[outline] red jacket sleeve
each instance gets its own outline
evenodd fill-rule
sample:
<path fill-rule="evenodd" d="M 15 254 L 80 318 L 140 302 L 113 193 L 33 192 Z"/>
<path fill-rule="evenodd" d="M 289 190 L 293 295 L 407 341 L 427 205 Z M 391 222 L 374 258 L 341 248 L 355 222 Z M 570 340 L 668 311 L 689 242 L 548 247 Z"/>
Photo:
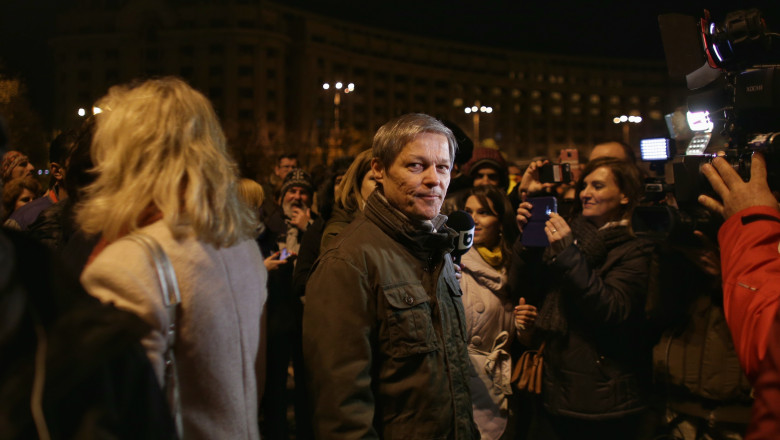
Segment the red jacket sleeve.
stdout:
<path fill-rule="evenodd" d="M 780 296 L 780 213 L 775 209 L 764 206 L 757 206 L 740 211 L 726 221 L 719 232 L 723 275 L 724 307 L 726 318 L 732 333 L 734 344 L 743 369 L 752 383 L 755 379 L 759 364 L 765 358 L 770 333 L 777 310 Z"/>

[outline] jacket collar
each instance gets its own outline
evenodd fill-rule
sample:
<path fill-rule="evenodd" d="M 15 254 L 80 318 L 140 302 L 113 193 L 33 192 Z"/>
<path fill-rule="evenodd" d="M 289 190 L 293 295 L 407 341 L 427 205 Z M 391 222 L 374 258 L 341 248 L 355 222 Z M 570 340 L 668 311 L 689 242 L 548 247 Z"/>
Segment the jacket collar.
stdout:
<path fill-rule="evenodd" d="M 454 248 L 454 239 L 457 234 L 450 228 L 445 225 L 447 217 L 440 214 L 429 222 L 414 221 L 390 204 L 381 192 L 377 190 L 369 196 L 364 212 L 365 216 L 392 238 L 407 248 L 420 259 L 429 261 L 435 257 L 437 262 L 444 254 L 451 252 Z"/>

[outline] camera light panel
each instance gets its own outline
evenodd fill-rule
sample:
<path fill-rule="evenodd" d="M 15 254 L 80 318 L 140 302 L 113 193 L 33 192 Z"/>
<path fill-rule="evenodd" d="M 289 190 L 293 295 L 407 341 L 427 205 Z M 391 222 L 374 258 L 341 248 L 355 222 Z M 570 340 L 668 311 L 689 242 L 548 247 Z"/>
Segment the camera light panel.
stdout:
<path fill-rule="evenodd" d="M 666 160 L 669 158 L 670 150 L 670 142 L 668 138 L 652 138 L 650 139 L 642 139 L 640 142 L 640 149 L 642 160 L 647 161 Z"/>

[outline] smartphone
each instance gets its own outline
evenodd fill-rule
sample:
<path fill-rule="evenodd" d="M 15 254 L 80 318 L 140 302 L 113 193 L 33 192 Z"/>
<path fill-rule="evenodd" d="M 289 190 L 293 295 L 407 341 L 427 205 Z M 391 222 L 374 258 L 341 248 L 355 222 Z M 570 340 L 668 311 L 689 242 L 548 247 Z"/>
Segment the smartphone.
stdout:
<path fill-rule="evenodd" d="M 567 163 L 561 163 L 555 164 L 551 163 L 547 163 L 539 169 L 540 171 L 539 175 L 541 183 L 567 183 L 572 181 L 571 164 Z"/>
<path fill-rule="evenodd" d="M 567 163 L 573 166 L 579 163 L 578 150 L 576 149 L 562 149 L 560 153 L 559 159 L 560 163 Z"/>
<path fill-rule="evenodd" d="M 549 220 L 551 212 L 558 213 L 557 199 L 552 196 L 545 196 L 541 197 L 532 197 L 526 201 L 532 204 L 531 216 L 528 222 L 524 227 L 521 241 L 524 246 L 529 247 L 546 247 L 550 245 L 544 230 L 546 221 Z"/>
<path fill-rule="evenodd" d="M 288 248 L 282 248 L 280 252 L 279 259 L 280 260 L 286 260 L 290 255 L 287 249 Z"/>

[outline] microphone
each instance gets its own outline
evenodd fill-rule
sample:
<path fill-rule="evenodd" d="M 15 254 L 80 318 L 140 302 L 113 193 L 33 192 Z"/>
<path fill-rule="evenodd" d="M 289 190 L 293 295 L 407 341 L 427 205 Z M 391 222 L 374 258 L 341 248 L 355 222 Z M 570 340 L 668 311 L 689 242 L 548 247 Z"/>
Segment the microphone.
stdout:
<path fill-rule="evenodd" d="M 455 238 L 455 248 L 451 253 L 456 264 L 460 264 L 461 258 L 472 246 L 474 235 L 475 224 L 470 214 L 462 210 L 458 210 L 451 213 L 448 217 L 446 225 L 454 230 L 458 234 Z"/>

